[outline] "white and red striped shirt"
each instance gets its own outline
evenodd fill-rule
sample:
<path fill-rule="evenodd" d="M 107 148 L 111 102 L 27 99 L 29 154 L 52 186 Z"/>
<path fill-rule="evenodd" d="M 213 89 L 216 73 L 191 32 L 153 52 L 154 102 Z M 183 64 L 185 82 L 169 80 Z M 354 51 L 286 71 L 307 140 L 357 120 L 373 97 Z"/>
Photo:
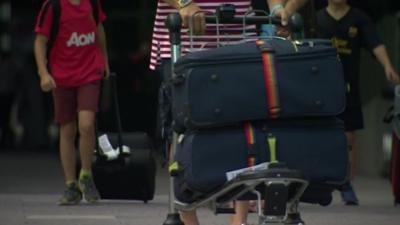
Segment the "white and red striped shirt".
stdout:
<path fill-rule="evenodd" d="M 154 70 L 158 66 L 161 64 L 161 59 L 171 57 L 170 50 L 170 46 L 168 29 L 165 26 L 165 21 L 168 15 L 173 12 L 177 12 L 177 10 L 162 0 L 159 0 L 158 3 L 154 25 L 150 63 L 150 69 Z M 225 3 L 234 4 L 236 7 L 236 16 L 243 16 L 250 8 L 251 4 L 251 0 L 232 0 L 228 1 L 214 0 L 193 0 L 202 10 L 214 13 L 218 6 Z M 207 24 L 206 32 L 205 35 L 193 37 L 193 49 L 204 49 L 215 48 L 217 41 L 216 26 L 212 24 Z M 223 43 L 226 42 L 232 43 L 242 40 L 243 38 L 237 36 L 243 33 L 243 25 L 221 25 L 220 32 L 220 37 L 219 41 Z M 182 53 L 184 54 L 190 51 L 191 49 L 190 41 L 187 29 L 182 29 Z M 237 35 L 236 37 L 232 36 L 228 37 L 227 35 Z"/>

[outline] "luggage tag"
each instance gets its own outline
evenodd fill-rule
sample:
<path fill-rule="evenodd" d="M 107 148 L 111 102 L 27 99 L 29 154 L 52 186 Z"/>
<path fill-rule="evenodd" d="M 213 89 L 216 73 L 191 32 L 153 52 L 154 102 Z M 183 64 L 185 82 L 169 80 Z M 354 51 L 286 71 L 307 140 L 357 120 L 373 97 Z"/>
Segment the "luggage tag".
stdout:
<path fill-rule="evenodd" d="M 130 147 L 129 147 L 125 145 L 123 145 L 122 148 L 122 153 L 125 154 L 130 154 L 131 152 L 131 151 Z M 117 147 L 116 152 L 118 152 L 119 154 L 120 150 L 119 152 L 119 147 Z"/>
<path fill-rule="evenodd" d="M 229 181 L 235 178 L 239 175 L 243 173 L 252 172 L 263 171 L 268 169 L 270 164 L 269 162 L 264 162 L 256 165 L 256 156 L 259 154 L 256 145 L 256 137 L 255 132 L 256 132 L 254 127 L 250 122 L 246 122 L 245 124 L 244 122 L 244 129 L 246 140 L 248 151 L 248 157 L 247 161 L 248 167 L 226 172 L 226 177 L 227 181 Z"/>
<path fill-rule="evenodd" d="M 99 150 L 105 157 L 106 155 L 107 160 L 112 160 L 117 158 L 118 157 L 118 153 L 112 146 L 109 140 L 107 135 L 105 134 L 104 134 L 99 137 L 98 138 L 99 146 Z"/>
<path fill-rule="evenodd" d="M 180 134 L 177 139 L 177 143 L 179 144 L 183 142 L 181 141 L 183 141 L 185 136 L 183 135 L 185 134 Z"/>
<path fill-rule="evenodd" d="M 235 178 L 241 174 L 248 172 L 251 172 L 264 171 L 268 169 L 270 164 L 269 162 L 264 162 L 259 164 L 258 164 L 254 166 L 244 168 L 236 170 L 226 172 L 226 177 L 227 181 L 229 181 Z"/>
<path fill-rule="evenodd" d="M 276 163 L 278 162 L 277 158 L 276 149 L 276 141 L 277 143 L 276 137 L 271 134 L 269 134 L 267 138 L 268 145 L 270 150 L 270 162 L 272 163 Z"/>

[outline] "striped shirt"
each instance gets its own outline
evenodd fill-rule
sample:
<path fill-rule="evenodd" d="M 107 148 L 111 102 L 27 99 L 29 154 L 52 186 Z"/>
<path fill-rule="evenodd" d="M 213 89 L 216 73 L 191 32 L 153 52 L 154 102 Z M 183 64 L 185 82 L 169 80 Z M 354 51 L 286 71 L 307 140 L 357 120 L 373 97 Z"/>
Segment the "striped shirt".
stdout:
<path fill-rule="evenodd" d="M 150 63 L 150 69 L 154 70 L 158 66 L 160 65 L 163 58 L 171 58 L 170 50 L 170 46 L 168 30 L 165 26 L 165 21 L 168 15 L 173 12 L 177 12 L 177 10 L 162 0 L 159 0 L 157 8 L 153 31 L 153 34 Z M 182 53 L 184 54 L 192 50 L 215 48 L 217 42 L 216 25 L 207 23 L 205 35 L 193 37 L 192 47 L 191 46 L 188 29 L 182 29 Z M 228 1 L 214 0 L 193 0 L 202 10 L 214 13 L 216 8 L 220 5 L 226 3 L 234 4 L 236 7 L 236 16 L 242 16 L 250 9 L 251 1 L 249 0 L 232 0 Z M 243 25 L 220 25 L 220 32 L 219 39 L 220 43 L 228 42 L 231 43 L 237 42 L 243 39 L 242 37 L 238 37 L 243 33 Z"/>

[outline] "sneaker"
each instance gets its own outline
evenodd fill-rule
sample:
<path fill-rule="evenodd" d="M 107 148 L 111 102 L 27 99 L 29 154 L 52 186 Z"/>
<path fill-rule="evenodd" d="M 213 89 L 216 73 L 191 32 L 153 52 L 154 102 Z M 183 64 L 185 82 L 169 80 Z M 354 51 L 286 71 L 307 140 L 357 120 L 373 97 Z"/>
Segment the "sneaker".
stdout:
<path fill-rule="evenodd" d="M 99 194 L 96 188 L 93 180 L 91 176 L 84 176 L 79 179 L 79 188 L 83 194 L 84 197 L 87 202 L 92 203 L 93 203 L 99 200 L 100 198 Z"/>
<path fill-rule="evenodd" d="M 286 220 L 284 221 L 284 225 L 304 225 L 305 223 L 301 218 L 300 213 L 288 213 L 287 216 Z"/>
<path fill-rule="evenodd" d="M 346 185 L 342 188 L 341 193 L 342 200 L 344 201 L 346 205 L 355 205 L 353 206 L 359 205 L 359 202 L 355 192 L 351 184 L 350 183 Z"/>
<path fill-rule="evenodd" d="M 77 185 L 75 184 L 77 183 L 73 183 L 73 184 L 66 186 L 66 188 L 63 195 L 59 201 L 59 205 L 75 205 L 79 203 L 82 199 L 82 194 Z"/>

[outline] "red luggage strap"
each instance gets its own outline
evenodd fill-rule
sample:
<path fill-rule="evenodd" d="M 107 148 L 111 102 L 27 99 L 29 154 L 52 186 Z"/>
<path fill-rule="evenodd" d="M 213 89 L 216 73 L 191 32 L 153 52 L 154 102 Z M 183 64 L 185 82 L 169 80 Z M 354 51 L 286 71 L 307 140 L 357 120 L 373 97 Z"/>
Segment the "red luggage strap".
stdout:
<path fill-rule="evenodd" d="M 260 48 L 263 63 L 264 79 L 265 85 L 268 110 L 269 115 L 267 116 L 270 118 L 278 118 L 280 110 L 279 103 L 278 89 L 276 75 L 275 62 L 274 55 L 272 54 L 273 50 L 272 47 L 262 40 L 256 40 L 256 45 Z"/>
<path fill-rule="evenodd" d="M 244 128 L 247 146 L 248 146 L 248 154 L 247 163 L 248 167 L 255 166 L 256 162 L 256 158 L 259 153 L 256 143 L 256 131 L 254 127 L 251 123 L 252 122 L 245 122 L 244 124 Z M 276 163 L 278 162 L 277 157 L 277 140 L 275 136 L 271 133 L 270 133 L 267 138 L 267 143 L 269 151 L 270 157 L 270 163 Z"/>
<path fill-rule="evenodd" d="M 244 124 L 244 128 L 247 146 L 248 146 L 248 154 L 247 163 L 249 167 L 254 166 L 256 162 L 256 157 L 258 153 L 258 151 L 255 144 L 256 144 L 255 129 L 253 125 L 249 122 L 245 122 Z"/>

